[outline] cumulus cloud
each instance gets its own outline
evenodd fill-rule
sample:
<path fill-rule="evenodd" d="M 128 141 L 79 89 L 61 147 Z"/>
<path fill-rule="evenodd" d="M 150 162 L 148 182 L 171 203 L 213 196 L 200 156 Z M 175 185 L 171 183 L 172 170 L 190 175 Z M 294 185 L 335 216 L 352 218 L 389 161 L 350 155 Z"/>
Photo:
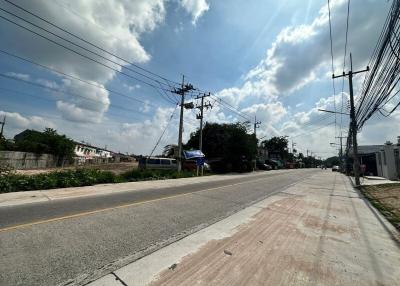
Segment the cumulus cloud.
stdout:
<path fill-rule="evenodd" d="M 267 102 L 276 100 L 280 97 L 288 95 L 319 79 L 330 80 L 331 70 L 331 62 L 328 14 L 327 4 L 320 9 L 318 15 L 310 25 L 289 26 L 282 29 L 266 53 L 265 57 L 256 67 L 252 69 L 243 77 L 244 81 L 242 86 L 223 89 L 217 94 L 236 106 L 239 106 L 241 102 L 253 98 L 266 100 Z M 377 40 L 388 10 L 390 3 L 384 4 L 380 1 L 370 1 L 366 3 L 361 1 L 352 3 L 352 9 L 350 25 L 351 38 L 348 44 L 348 50 L 358 51 L 354 58 L 358 67 L 366 64 Z M 333 47 L 335 59 L 335 70 L 341 72 L 343 60 L 345 36 L 340 33 L 346 30 L 347 1 L 341 0 L 331 1 L 333 39 Z"/>
<path fill-rule="evenodd" d="M 192 16 L 192 24 L 195 25 L 197 21 L 205 12 L 209 10 L 209 4 L 205 1 L 207 0 L 180 0 L 180 3 L 183 8 Z"/>
<path fill-rule="evenodd" d="M 331 56 L 330 52 L 329 23 L 327 4 L 320 9 L 319 14 L 310 25 L 290 26 L 281 31 L 268 51 L 265 58 L 244 77 L 249 80 L 263 80 L 273 87 L 270 88 L 278 95 L 286 95 L 298 90 L 318 78 L 320 74 L 324 75 L 330 68 Z M 366 3 L 361 1 L 352 3 L 350 30 L 352 37 L 349 41 L 349 50 L 357 51 L 357 64 L 362 65 L 366 63 L 374 47 L 372 43 L 376 41 L 386 15 L 385 11 L 390 7 L 379 1 L 370 1 Z M 332 1 L 332 16 L 333 46 L 335 61 L 335 69 L 340 71 L 343 59 L 345 37 L 340 32 L 346 30 L 347 0 Z"/>
<path fill-rule="evenodd" d="M 28 74 L 19 73 L 13 72 L 6 72 L 5 75 L 9 77 L 28 82 L 36 83 L 46 88 L 52 89 L 56 89 L 59 88 L 59 85 L 54 81 L 49 80 L 41 78 L 35 78 Z"/>
<path fill-rule="evenodd" d="M 44 0 L 18 1 L 16 3 L 31 11 L 44 17 L 50 21 L 132 62 L 143 63 L 151 59 L 139 41 L 140 36 L 144 33 L 150 32 L 163 22 L 165 15 L 164 0 L 143 0 L 133 1 L 121 0 L 99 1 L 95 0 L 81 1 L 75 1 L 73 5 L 65 1 L 50 2 Z M 0 25 L 0 33 L 5 36 L 2 46 L 20 55 L 27 57 L 68 74 L 103 85 L 107 84 L 115 75 L 115 71 L 104 67 L 30 33 L 10 24 Z M 62 86 L 58 86 L 53 82 L 41 80 L 40 84 L 53 88 L 59 88 L 81 94 L 91 99 L 68 97 L 57 103 L 57 107 L 66 119 L 84 122 L 100 122 L 109 106 L 109 96 L 107 92 L 84 85 L 80 82 L 67 80 L 63 81 Z M 7 3 L 3 3 L 2 7 L 17 13 L 22 12 Z M 15 73 L 9 75 L 22 79 L 29 80 L 27 75 Z M 80 52 L 104 63 L 105 61 L 85 51 Z M 120 66 L 106 63 L 117 70 L 121 70 Z M 86 112 L 90 113 L 91 117 L 78 115 Z M 19 43 L 29 43 L 29 45 L 23 45 Z M 55 32 L 63 34 L 60 30 Z"/>
<path fill-rule="evenodd" d="M 6 117 L 5 132 L 8 134 L 12 133 L 14 134 L 21 131 L 25 129 L 33 129 L 42 130 L 46 128 L 55 128 L 56 126 L 52 121 L 46 118 L 39 116 L 24 116 L 17 112 L 9 112 L 0 110 L 0 116 L 3 120 L 4 115 Z"/>

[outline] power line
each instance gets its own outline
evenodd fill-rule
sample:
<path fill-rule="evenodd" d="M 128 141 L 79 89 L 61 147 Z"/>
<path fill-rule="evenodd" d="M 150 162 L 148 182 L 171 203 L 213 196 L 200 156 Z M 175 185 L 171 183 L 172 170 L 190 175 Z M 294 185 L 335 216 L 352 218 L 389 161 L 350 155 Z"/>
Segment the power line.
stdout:
<path fill-rule="evenodd" d="M 164 77 L 139 66 L 101 47 L 87 40 L 82 37 L 75 34 L 66 29 L 61 27 L 46 19 L 26 9 L 21 6 L 14 3 L 8 0 L 4 0 L 4 1 L 13 6 L 19 9 L 52 26 L 83 42 L 104 52 L 107 54 L 112 56 L 124 62 L 150 74 L 164 80 L 175 84 L 180 84 L 176 82 L 168 79 Z M 12 13 L 3 9 L 0 9 L 19 18 L 24 21 L 29 22 L 19 17 Z M 147 76 L 136 71 L 135 72 L 137 73 L 149 79 L 155 80 L 152 78 Z"/>
<path fill-rule="evenodd" d="M 307 135 L 317 130 L 319 130 L 325 128 L 334 124 L 336 123 L 334 121 L 330 123 L 325 125 L 311 130 L 305 133 L 301 133 L 297 135 L 293 136 L 290 136 L 290 138 L 295 138 L 301 136 Z"/>
<path fill-rule="evenodd" d="M 398 55 L 400 48 L 400 0 L 394 0 L 391 7 L 376 46 L 370 60 L 372 67 L 370 72 L 366 75 L 357 104 L 357 111 L 356 115 L 358 126 L 360 130 L 367 120 L 376 112 L 380 110 L 387 104 L 400 80 L 400 62 Z M 391 112 L 393 112 L 399 105 L 398 103 Z"/>
<path fill-rule="evenodd" d="M 0 87 L 0 90 L 3 90 L 10 93 L 19 94 L 25 96 L 27 96 L 41 100 L 42 100 L 53 103 L 58 101 L 58 99 L 53 98 L 49 98 L 43 97 L 39 95 L 24 92 L 17 90 Z M 118 113 L 111 110 L 107 110 L 107 114 L 108 113 L 112 114 L 113 117 L 117 117 L 127 119 L 128 117 L 128 116 L 121 115 L 119 111 Z M 129 112 L 129 117 L 130 119 L 142 120 L 144 118 L 140 118 L 131 114 L 131 112 L 137 113 L 136 112 L 135 110 L 123 110 Z M 146 115 L 150 117 L 151 115 L 152 114 L 140 113 L 141 117 Z M 114 106 L 109 106 L 112 108 L 119 108 Z"/>
<path fill-rule="evenodd" d="M 211 93 L 211 98 L 212 96 L 215 100 L 214 104 L 216 102 L 222 107 L 229 110 L 231 112 L 235 114 L 248 121 L 251 121 L 251 118 L 243 113 L 237 109 L 221 98 L 218 97 Z"/>
<path fill-rule="evenodd" d="M 21 79 L 22 78 L 17 78 L 3 74 L 0 74 L 0 78 L 1 77 L 17 81 L 23 82 L 27 84 L 45 89 L 50 90 L 61 93 L 71 96 L 74 96 L 82 98 L 86 100 L 92 101 L 98 103 L 104 104 L 104 102 L 91 98 L 83 96 L 79 94 L 68 92 L 55 88 L 44 85 L 37 83 Z M 143 114 L 147 116 L 147 114 L 139 111 L 122 106 L 117 105 L 109 103 L 108 105 L 111 107 L 127 111 L 134 112 L 141 114 Z"/>
<path fill-rule="evenodd" d="M 1 109 L 0 107 L 0 111 L 2 111 L 6 113 L 15 114 L 17 114 L 28 117 L 33 117 L 38 115 L 36 115 L 28 114 L 24 112 L 17 112 L 8 110 L 3 108 L 3 105 Z M 47 114 L 43 117 L 47 118 L 58 119 L 63 119 L 59 116 L 54 116 Z M 8 120 L 10 121 L 12 117 L 8 116 Z"/>
<path fill-rule="evenodd" d="M 76 76 L 68 74 L 56 69 L 36 62 L 30 59 L 22 57 L 0 49 L 0 53 L 4 53 L 3 54 L 29 63 L 48 70 L 54 72 L 71 79 L 79 81 L 88 85 L 94 86 L 95 87 L 126 98 L 136 102 L 141 102 L 139 103 L 147 104 L 154 107 L 159 107 L 157 106 L 152 104 L 136 98 L 132 97 L 120 92 L 107 88 L 102 85 L 95 82 L 85 80 Z"/>
<path fill-rule="evenodd" d="M 329 25 L 330 44 L 331 60 L 331 64 L 332 74 L 334 74 L 334 62 L 333 47 L 332 30 L 331 17 L 330 0 L 328 0 L 328 7 Z M 333 78 L 332 79 L 333 94 L 334 102 L 334 109 L 336 113 L 336 98 L 335 82 Z M 336 114 L 335 115 L 335 137 L 336 135 Z"/>
<path fill-rule="evenodd" d="M 109 69 L 140 82 L 145 84 L 154 88 L 160 88 L 155 85 L 143 80 L 133 76 L 124 72 L 109 66 L 99 61 L 81 53 L 75 50 L 47 37 L 28 28 L 9 19 L 5 17 L 0 15 L 0 19 L 1 18 L 13 24 L 34 34 L 48 41 L 65 49 L 82 57 L 92 61 Z M 125 66 L 120 65 L 121 67 L 126 68 Z M 165 90 L 169 92 L 171 91 L 163 88 Z"/>
<path fill-rule="evenodd" d="M 151 152 L 149 157 L 151 157 L 153 153 L 159 144 L 167 129 L 172 120 L 176 110 L 177 110 L 178 104 L 177 104 L 175 108 L 172 112 L 166 126 L 165 127 L 162 133 L 156 143 L 154 147 Z"/>
<path fill-rule="evenodd" d="M 345 72 L 346 60 L 347 55 L 348 35 L 349 28 L 350 8 L 350 0 L 348 0 L 347 11 L 346 29 L 345 38 L 344 54 L 343 61 L 343 67 L 342 71 Z M 341 106 L 340 125 L 340 130 L 342 130 L 343 116 L 344 97 L 344 76 L 342 79 L 342 83 L 341 102 Z"/>

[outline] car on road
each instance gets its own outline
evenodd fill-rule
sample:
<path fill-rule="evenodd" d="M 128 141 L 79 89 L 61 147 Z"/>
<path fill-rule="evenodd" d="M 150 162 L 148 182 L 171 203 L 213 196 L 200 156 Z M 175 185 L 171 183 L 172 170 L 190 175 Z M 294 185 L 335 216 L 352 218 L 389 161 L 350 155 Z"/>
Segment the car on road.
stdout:
<path fill-rule="evenodd" d="M 259 161 L 257 161 L 256 166 L 259 170 L 267 170 L 267 171 L 272 169 L 272 166 L 261 162 Z"/>
<path fill-rule="evenodd" d="M 333 172 L 337 171 L 338 173 L 339 169 L 339 166 L 335 165 L 332 167 L 332 172 Z"/>

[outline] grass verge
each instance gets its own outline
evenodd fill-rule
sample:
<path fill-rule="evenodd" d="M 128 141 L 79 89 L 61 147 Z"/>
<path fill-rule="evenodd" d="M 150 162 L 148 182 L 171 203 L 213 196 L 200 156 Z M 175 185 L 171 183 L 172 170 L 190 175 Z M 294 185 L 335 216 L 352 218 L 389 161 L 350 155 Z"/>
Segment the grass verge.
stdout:
<path fill-rule="evenodd" d="M 59 188 L 87 186 L 91 185 L 109 183 L 117 183 L 138 181 L 151 180 L 173 179 L 187 177 L 191 177 L 195 176 L 195 172 L 183 171 L 179 173 L 173 170 L 132 170 L 118 175 L 108 171 L 104 171 L 96 169 L 79 168 L 79 169 L 54 172 L 32 175 L 26 175 L 16 174 L 12 172 L 6 172 L 0 173 L 0 193 L 16 192 L 23 191 L 38 190 Z"/>
<path fill-rule="evenodd" d="M 382 213 L 399 231 L 400 229 L 400 184 L 381 184 L 383 185 L 378 185 L 362 186 L 361 190 L 365 197 L 370 201 L 372 205 Z"/>

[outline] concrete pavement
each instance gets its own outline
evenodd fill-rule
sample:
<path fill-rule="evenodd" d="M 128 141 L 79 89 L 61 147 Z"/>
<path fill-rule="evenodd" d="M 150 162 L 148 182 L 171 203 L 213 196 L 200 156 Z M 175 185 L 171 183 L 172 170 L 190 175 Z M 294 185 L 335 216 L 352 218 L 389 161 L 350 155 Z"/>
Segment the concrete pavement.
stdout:
<path fill-rule="evenodd" d="M 223 220 L 122 268 L 94 282 L 89 286 L 146 285 L 315 285 L 400 285 L 400 235 L 352 186 L 348 178 L 341 174 L 328 172 L 319 172 L 312 176 L 291 186 L 284 191 L 257 203 Z"/>
<path fill-rule="evenodd" d="M 107 274 L 205 227 L 215 223 L 228 216 L 294 184 L 317 172 L 324 172 L 319 170 L 287 170 L 276 172 L 263 172 L 235 177 L 227 176 L 220 180 L 214 180 L 210 176 L 200 182 L 185 184 L 180 180 L 173 180 L 176 186 L 149 188 L 143 190 L 127 189 L 120 191 L 120 184 L 114 185 L 110 195 L 95 195 L 25 204 L 11 205 L 0 207 L 0 223 L 3 227 L 0 231 L 0 285 L 81 285 Z M 163 182 L 148 182 L 158 184 Z"/>

